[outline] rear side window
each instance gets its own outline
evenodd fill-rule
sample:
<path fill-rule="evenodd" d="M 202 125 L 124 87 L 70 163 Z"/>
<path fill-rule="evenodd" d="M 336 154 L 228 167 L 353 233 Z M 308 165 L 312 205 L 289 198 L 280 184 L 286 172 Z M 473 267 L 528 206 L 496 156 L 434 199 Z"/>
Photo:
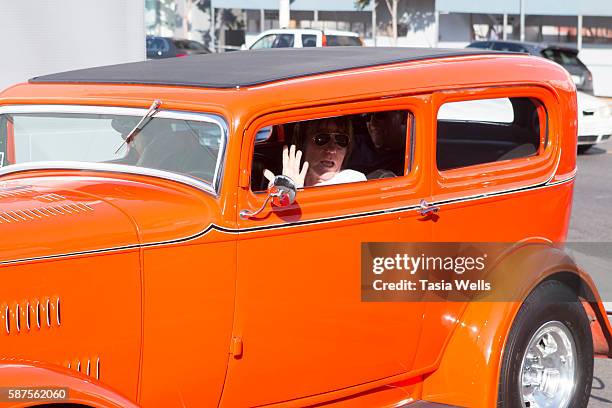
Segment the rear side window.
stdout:
<path fill-rule="evenodd" d="M 531 98 L 497 98 L 445 103 L 439 108 L 437 120 L 437 136 L 436 161 L 439 170 L 447 170 L 481 164 L 521 158 L 537 155 L 541 142 L 545 138 L 546 126 L 545 112 L 540 102 Z"/>
<path fill-rule="evenodd" d="M 553 49 L 546 49 L 542 51 L 542 55 L 546 58 L 554 61 L 561 65 L 572 65 L 583 66 L 582 62 L 578 59 L 577 54 L 570 51 L 561 50 Z"/>
<path fill-rule="evenodd" d="M 196 50 L 203 50 L 205 49 L 203 45 L 195 41 L 187 40 L 174 40 L 175 45 L 176 47 L 181 49 Z"/>
<path fill-rule="evenodd" d="M 528 53 L 528 50 L 524 47 L 518 44 L 510 43 L 493 43 L 493 48 L 494 50 L 511 52 L 517 52 Z"/>
<path fill-rule="evenodd" d="M 188 49 L 189 47 L 188 43 L 190 43 L 186 40 L 174 40 L 174 43 L 177 48 Z"/>
<path fill-rule="evenodd" d="M 332 35 L 327 35 L 326 38 L 327 42 L 327 46 L 362 46 L 360 39 L 357 37 L 352 36 Z"/>
<path fill-rule="evenodd" d="M 194 41 L 189 41 L 188 45 L 188 49 L 195 50 L 205 50 L 206 48 L 201 43 Z"/>
<path fill-rule="evenodd" d="M 301 39 L 302 37 L 302 46 L 305 47 L 316 47 L 317 43 L 317 36 L 313 34 L 302 34 Z"/>
<path fill-rule="evenodd" d="M 468 48 L 475 48 L 484 49 L 488 49 L 491 47 L 491 43 L 489 42 L 484 41 L 480 41 L 478 42 L 474 42 L 468 45 Z"/>
<path fill-rule="evenodd" d="M 273 45 L 274 48 L 290 48 L 294 46 L 294 35 L 292 34 L 279 34 L 276 40 Z"/>

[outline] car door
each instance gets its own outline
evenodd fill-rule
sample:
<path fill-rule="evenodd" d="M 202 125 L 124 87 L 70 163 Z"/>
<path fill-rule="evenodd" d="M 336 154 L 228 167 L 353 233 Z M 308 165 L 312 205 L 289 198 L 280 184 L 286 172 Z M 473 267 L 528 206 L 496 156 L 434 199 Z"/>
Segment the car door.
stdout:
<path fill-rule="evenodd" d="M 565 227 L 555 220 L 542 229 L 549 214 L 571 203 L 571 189 L 565 197 L 558 195 L 553 199 L 548 198 L 547 190 L 558 163 L 559 152 L 550 141 L 562 131 L 556 127 L 554 117 L 560 113 L 555 110 L 555 97 L 543 88 L 519 86 L 482 89 L 473 88 L 464 93 L 459 90 L 436 92 L 431 99 L 437 116 L 436 131 L 429 136 L 436 147 L 431 164 L 433 170 L 432 203 L 439 208 L 437 221 L 433 228 L 433 241 L 467 243 L 476 242 L 515 242 L 523 240 L 526 236 L 559 242 Z M 422 349 L 415 364 L 426 368 L 438 359 L 446 341 L 459 321 L 465 302 L 430 303 L 425 315 L 426 323 L 422 334 L 429 339 L 428 347 Z"/>
<path fill-rule="evenodd" d="M 470 90 L 469 95 L 461 96 L 461 92 L 440 92 L 434 95 L 434 103 L 438 111 L 436 142 L 436 156 L 432 165 L 434 170 L 433 202 L 442 203 L 433 237 L 439 241 L 515 242 L 526 236 L 544 237 L 554 241 L 560 236 L 549 236 L 541 230 L 542 220 L 547 218 L 546 214 L 559 205 L 569 205 L 569 201 L 562 203 L 544 200 L 546 190 L 558 164 L 559 152 L 552 140 L 563 130 L 556 127 L 558 111 L 555 96 L 540 87 L 518 86 L 493 89 Z M 447 108 L 453 105 L 461 106 L 461 120 Z M 514 213 L 516 208 L 528 209 L 513 217 L 507 216 Z M 552 230 L 563 230 L 560 226 Z M 542 199 L 534 200 L 540 194 Z"/>
<path fill-rule="evenodd" d="M 342 115 L 358 115 L 375 110 L 404 109 L 412 113 L 407 132 L 405 175 L 361 182 L 305 188 L 298 191 L 296 203 L 280 211 L 267 206 L 258 216 L 239 220 L 236 310 L 234 326 L 234 356 L 230 360 L 221 406 L 254 406 L 321 394 L 402 374 L 411 370 L 420 334 L 423 303 L 365 302 L 360 281 L 361 243 L 373 242 L 428 241 L 431 237 L 431 222 L 423 218 L 415 208 L 422 198 L 430 196 L 426 170 L 420 163 L 428 148 L 418 142 L 423 128 L 413 124 L 422 120 L 423 102 L 418 98 L 398 98 L 376 103 L 360 103 L 279 113 L 260 118 L 247 129 L 242 158 L 243 179 L 238 194 L 239 210 L 255 210 L 264 203 L 266 193 L 254 193 L 250 185 L 254 140 L 259 129 L 294 121 Z"/>

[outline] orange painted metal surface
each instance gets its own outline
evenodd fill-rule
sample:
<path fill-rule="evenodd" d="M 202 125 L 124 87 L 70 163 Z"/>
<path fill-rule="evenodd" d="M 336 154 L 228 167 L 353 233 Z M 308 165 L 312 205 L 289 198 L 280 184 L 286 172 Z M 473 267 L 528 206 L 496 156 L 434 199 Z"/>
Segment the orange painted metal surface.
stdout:
<path fill-rule="evenodd" d="M 444 303 L 360 302 L 360 243 L 370 241 L 563 241 L 567 233 L 576 163 L 576 102 L 574 85 L 564 69 L 543 59 L 500 55 L 460 57 L 399 64 L 309 77 L 236 90 L 127 85 L 22 84 L 0 93 L 0 105 L 41 104 L 148 107 L 152 99 L 163 99 L 164 109 L 216 113 L 227 120 L 229 135 L 222 183 L 217 197 L 174 181 L 138 175 L 70 170 L 37 170 L 9 174 L 0 178 L 0 210 L 16 218 L 0 224 L 0 307 L 0 358 L 0 381 L 1 385 L 55 384 L 74 388 L 75 401 L 94 406 L 288 406 L 327 404 L 338 407 L 385 406 L 421 399 L 470 406 L 494 406 L 497 393 L 497 379 L 505 337 L 521 303 Z M 266 197 L 252 192 L 248 185 L 255 134 L 260 127 L 320 117 L 362 113 L 388 109 L 403 109 L 412 112 L 416 129 L 412 168 L 405 177 L 301 190 L 294 205 L 280 211 L 266 208 L 259 219 L 242 220 L 237 212 L 257 209 Z M 439 172 L 435 164 L 436 111 L 445 101 L 503 97 L 532 97 L 545 105 L 550 134 L 535 157 Z M 465 198 L 442 206 L 435 222 L 413 209 L 423 199 L 433 202 Z M 524 285 L 516 289 L 525 295 L 551 271 L 525 271 Z M 31 326 L 37 312 L 47 324 L 47 298 L 57 318 L 41 328 Z M 579 275 L 597 296 L 593 283 L 582 271 L 569 271 Z M 610 333 L 609 323 L 601 321 L 603 332 Z M 510 194 L 490 194 L 530 187 Z M 385 211 L 404 207 L 412 209 L 393 212 Z"/>

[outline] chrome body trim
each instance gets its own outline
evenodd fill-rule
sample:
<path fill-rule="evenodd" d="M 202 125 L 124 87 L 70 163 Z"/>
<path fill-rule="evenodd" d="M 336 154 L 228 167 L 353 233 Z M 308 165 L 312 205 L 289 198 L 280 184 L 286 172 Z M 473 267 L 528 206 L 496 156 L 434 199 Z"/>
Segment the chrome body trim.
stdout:
<path fill-rule="evenodd" d="M 179 182 L 218 196 L 221 187 L 229 132 L 229 128 L 225 119 L 218 115 L 213 114 L 166 110 L 161 110 L 155 114 L 155 118 L 197 121 L 215 124 L 221 129 L 221 141 L 213 178 L 212 186 L 196 178 L 164 170 L 150 169 L 142 167 L 108 163 L 75 162 L 69 161 L 46 161 L 16 164 L 0 167 L 0 177 L 7 174 L 31 170 L 52 169 L 71 170 L 69 169 L 101 171 L 136 174 L 161 178 Z M 143 108 L 131 108 L 88 105 L 29 105 L 25 104 L 0 106 L 0 114 L 54 113 L 63 114 L 98 114 L 132 116 L 142 117 L 148 110 Z"/>
<path fill-rule="evenodd" d="M 136 244 L 130 244 L 122 246 L 87 250 L 69 253 L 47 255 L 21 259 L 0 261 L 0 265 L 60 258 L 83 255 L 130 250 L 182 243 L 194 240 L 203 236 L 214 230 L 225 234 L 239 234 L 252 233 L 267 230 L 293 228 L 306 225 L 324 224 L 358 218 L 362 218 L 404 212 L 412 210 L 419 210 L 423 207 L 419 204 L 408 206 L 358 213 L 319 219 L 300 221 L 289 223 L 267 225 L 247 228 L 227 228 L 214 224 L 210 224 L 201 231 L 190 236 L 171 240 Z M 567 178 L 553 182 L 549 181 L 534 185 L 471 196 L 461 197 L 433 202 L 428 205 L 437 207 L 455 203 L 483 199 L 534 190 L 553 187 L 575 181 L 575 175 Z"/>

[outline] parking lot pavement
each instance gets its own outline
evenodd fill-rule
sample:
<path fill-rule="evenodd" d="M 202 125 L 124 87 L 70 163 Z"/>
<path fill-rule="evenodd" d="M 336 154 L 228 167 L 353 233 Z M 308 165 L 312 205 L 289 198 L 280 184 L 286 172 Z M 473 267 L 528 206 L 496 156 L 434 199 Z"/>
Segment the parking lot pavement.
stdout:
<path fill-rule="evenodd" d="M 611 360 L 605 359 L 595 359 L 595 363 L 594 376 L 592 385 L 591 396 L 588 407 L 591 408 L 608 408 L 612 407 L 612 364 Z"/>
<path fill-rule="evenodd" d="M 577 246 L 578 254 L 575 261 L 591 273 L 605 302 L 612 302 L 612 271 L 609 267 L 612 256 L 612 141 L 591 148 L 587 153 L 578 156 L 578 173 L 575 185 L 573 206 L 568 237 L 568 242 L 592 243 Z M 596 359 L 589 408 L 612 408 L 612 360 L 606 359 Z"/>

